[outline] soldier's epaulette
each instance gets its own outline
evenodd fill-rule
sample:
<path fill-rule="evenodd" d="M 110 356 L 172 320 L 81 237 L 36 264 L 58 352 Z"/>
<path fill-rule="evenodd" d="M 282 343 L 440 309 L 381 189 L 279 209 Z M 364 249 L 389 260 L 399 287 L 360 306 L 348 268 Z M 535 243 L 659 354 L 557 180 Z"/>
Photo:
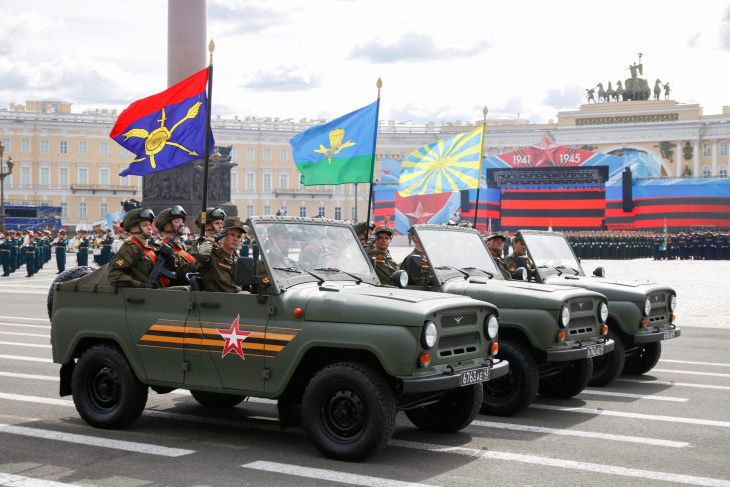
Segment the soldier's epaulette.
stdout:
<path fill-rule="evenodd" d="M 129 237 L 125 239 L 124 242 L 125 243 L 132 243 L 132 239 L 133 238 Z"/>

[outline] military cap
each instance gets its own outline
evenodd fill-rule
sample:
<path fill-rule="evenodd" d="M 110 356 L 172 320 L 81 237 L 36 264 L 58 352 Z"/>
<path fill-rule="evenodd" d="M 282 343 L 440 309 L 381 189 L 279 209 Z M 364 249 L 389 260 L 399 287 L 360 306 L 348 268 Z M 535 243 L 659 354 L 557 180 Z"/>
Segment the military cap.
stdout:
<path fill-rule="evenodd" d="M 225 212 L 222 208 L 218 207 L 216 208 L 212 207 L 208 207 L 205 211 L 206 211 L 206 223 L 210 223 L 216 220 L 225 220 L 226 216 Z M 203 211 L 199 212 L 195 221 L 195 225 L 200 228 L 202 224 L 202 212 Z"/>
<path fill-rule="evenodd" d="M 226 229 L 238 229 L 242 231 L 244 233 L 246 233 L 243 223 L 240 219 L 236 218 L 228 218 L 224 220 L 223 228 Z"/>
<path fill-rule="evenodd" d="M 270 236 L 285 235 L 289 235 L 289 230 L 286 224 L 271 224 L 267 229 L 267 234 Z"/>
<path fill-rule="evenodd" d="M 377 235 L 381 233 L 387 233 L 392 237 L 393 231 L 392 233 L 392 229 L 384 225 L 380 225 L 375 229 L 374 234 Z"/>
<path fill-rule="evenodd" d="M 61 233 L 65 233 L 63 234 L 67 233 L 65 229 L 60 229 L 58 233 L 60 234 Z"/>
<path fill-rule="evenodd" d="M 520 231 L 516 232 L 514 239 L 513 237 L 513 242 L 517 242 L 521 241 L 524 242 L 524 239 Z"/>
<path fill-rule="evenodd" d="M 174 218 L 181 218 L 185 219 L 186 213 L 184 209 L 180 205 L 176 205 L 171 208 L 165 209 L 161 211 L 155 220 L 155 226 L 158 231 L 162 232 L 166 224 L 171 222 Z"/>
<path fill-rule="evenodd" d="M 133 226 L 145 221 L 153 222 L 155 217 L 154 213 L 151 209 L 147 208 L 136 208 L 126 213 L 123 219 L 122 227 L 126 232 L 130 231 Z"/>
<path fill-rule="evenodd" d="M 408 233 L 410 236 L 414 236 L 416 235 L 415 230 L 416 229 L 412 226 L 411 226 L 408 231 Z"/>
<path fill-rule="evenodd" d="M 501 232 L 494 232 L 494 233 L 490 235 L 487 239 L 487 241 L 491 240 L 495 238 L 501 238 L 504 242 L 506 239 L 505 235 Z"/>

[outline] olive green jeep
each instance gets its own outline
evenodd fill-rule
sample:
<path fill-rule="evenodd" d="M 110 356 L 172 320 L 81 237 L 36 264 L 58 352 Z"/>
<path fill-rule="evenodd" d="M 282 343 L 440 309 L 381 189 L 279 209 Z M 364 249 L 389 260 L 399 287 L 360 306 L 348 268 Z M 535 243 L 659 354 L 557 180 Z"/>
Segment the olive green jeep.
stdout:
<path fill-rule="evenodd" d="M 601 356 L 613 350 L 614 342 L 604 336 L 607 331 L 605 324 L 608 313 L 606 298 L 597 293 L 580 289 L 570 289 L 504 279 L 478 231 L 470 228 L 441 225 L 420 224 L 413 226 L 415 244 L 422 246 L 428 265 L 423 265 L 421 257 L 413 255 L 407 259 L 409 282 L 422 282 L 425 290 L 468 296 L 495 304 L 500 310 L 499 357 L 510 362 L 509 373 L 502 378 L 485 383 L 482 413 L 496 415 L 511 415 L 527 407 L 534 399 L 537 393 L 547 397 L 568 398 L 580 393 L 586 386 L 592 375 L 592 357 Z"/>
<path fill-rule="evenodd" d="M 50 296 L 53 360 L 61 366 L 60 395 L 72 395 L 78 412 L 87 423 L 98 428 L 123 428 L 142 415 L 150 387 L 159 394 L 187 388 L 201 405 L 212 407 L 234 407 L 248 396 L 277 399 L 281 427 L 302 423 L 313 444 L 324 454 L 335 459 L 358 460 L 380 451 L 392 436 L 397 411 L 403 410 L 415 426 L 430 431 L 455 432 L 469 425 L 480 409 L 484 382 L 507 374 L 508 362 L 495 359 L 499 312 L 494 305 L 465 297 L 429 293 L 381 286 L 349 223 L 318 219 L 283 217 L 253 217 L 247 223 L 260 246 L 264 265 L 255 277 L 253 258 L 240 257 L 236 266 L 236 282 L 251 286 L 252 293 L 208 293 L 197 275 L 189 275 L 190 289 L 149 289 L 112 286 L 106 279 L 106 267 L 78 278 L 89 270 L 69 270 L 53 284 Z M 299 262 L 299 254 L 307 249 L 307 263 Z"/>
<path fill-rule="evenodd" d="M 594 371 L 590 385 L 601 386 L 610 383 L 621 373 L 635 375 L 645 374 L 656 365 L 661 355 L 661 341 L 680 337 L 681 331 L 674 322 L 674 312 L 676 308 L 676 291 L 671 287 L 654 283 L 624 282 L 606 279 L 604 268 L 597 268 L 591 276 L 586 276 L 567 239 L 562 233 L 532 230 L 521 230 L 529 256 L 537 269 L 535 276 L 537 282 L 556 286 L 567 286 L 595 291 L 605 295 L 609 303 L 608 334 L 616 343 L 613 353 L 594 358 Z"/>

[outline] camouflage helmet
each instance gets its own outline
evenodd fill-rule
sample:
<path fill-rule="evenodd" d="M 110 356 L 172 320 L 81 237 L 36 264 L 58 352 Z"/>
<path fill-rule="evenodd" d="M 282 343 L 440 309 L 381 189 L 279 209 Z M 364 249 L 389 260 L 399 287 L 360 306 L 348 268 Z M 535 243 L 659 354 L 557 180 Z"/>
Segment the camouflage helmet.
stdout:
<path fill-rule="evenodd" d="M 358 236 L 366 231 L 367 223 L 363 221 L 364 222 L 359 222 L 353 225 L 353 228 L 355 232 Z"/>
<path fill-rule="evenodd" d="M 380 225 L 375 229 L 374 234 L 377 235 L 381 233 L 387 233 L 392 237 L 393 234 L 392 229 L 385 225 Z"/>
<path fill-rule="evenodd" d="M 162 233 L 166 224 L 171 222 L 174 218 L 181 218 L 184 220 L 186 216 L 186 212 L 180 205 L 176 205 L 171 208 L 165 209 L 161 211 L 155 220 L 155 226 L 158 231 Z"/>
<path fill-rule="evenodd" d="M 503 240 L 501 241 L 505 241 L 506 240 L 506 236 L 501 232 L 494 232 L 494 233 L 488 236 L 486 240 L 489 241 L 495 238 L 499 238 Z"/>
<path fill-rule="evenodd" d="M 130 211 L 126 213 L 123 219 L 122 225 L 123 231 L 129 232 L 133 226 L 137 225 L 143 221 L 149 221 L 151 224 L 155 218 L 154 212 L 148 208 L 138 208 Z"/>
<path fill-rule="evenodd" d="M 243 234 L 247 233 L 245 229 L 242 221 L 238 218 L 228 218 L 224 220 L 223 227 L 225 229 L 237 229 L 242 230 Z"/>
<path fill-rule="evenodd" d="M 206 215 L 206 223 L 210 223 L 216 220 L 225 220 L 226 216 L 225 211 L 219 207 L 215 208 L 209 207 L 205 209 Z M 202 212 L 203 211 L 199 212 L 195 221 L 195 225 L 200 229 L 202 225 Z"/>

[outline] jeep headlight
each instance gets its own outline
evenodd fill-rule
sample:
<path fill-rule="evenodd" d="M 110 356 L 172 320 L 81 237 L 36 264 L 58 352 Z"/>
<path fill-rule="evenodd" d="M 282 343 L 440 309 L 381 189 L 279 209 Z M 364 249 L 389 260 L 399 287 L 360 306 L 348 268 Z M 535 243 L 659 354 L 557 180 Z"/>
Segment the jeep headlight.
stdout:
<path fill-rule="evenodd" d="M 675 311 L 677 303 L 676 295 L 671 295 L 669 299 L 669 303 L 670 311 L 673 313 Z"/>
<path fill-rule="evenodd" d="M 601 322 L 606 322 L 606 321 L 608 317 L 608 307 L 606 303 L 602 302 L 601 302 L 598 307 L 599 317 Z"/>
<path fill-rule="evenodd" d="M 424 326 L 421 337 L 421 344 L 424 349 L 429 349 L 433 347 L 436 343 L 438 336 L 438 331 L 435 323 L 431 321 L 427 321 Z"/>
<path fill-rule="evenodd" d="M 485 333 L 489 340 L 493 341 L 497 339 L 498 333 L 498 320 L 496 316 L 490 314 L 485 318 L 484 323 L 484 329 Z"/>
<path fill-rule="evenodd" d="M 648 297 L 647 297 L 644 302 L 643 310 L 644 316 L 649 316 L 649 315 L 651 311 L 651 303 Z"/>
<path fill-rule="evenodd" d="M 560 311 L 559 325 L 561 328 L 565 328 L 569 325 L 570 319 L 570 312 L 568 308 L 569 307 L 563 306 L 562 307 Z"/>

